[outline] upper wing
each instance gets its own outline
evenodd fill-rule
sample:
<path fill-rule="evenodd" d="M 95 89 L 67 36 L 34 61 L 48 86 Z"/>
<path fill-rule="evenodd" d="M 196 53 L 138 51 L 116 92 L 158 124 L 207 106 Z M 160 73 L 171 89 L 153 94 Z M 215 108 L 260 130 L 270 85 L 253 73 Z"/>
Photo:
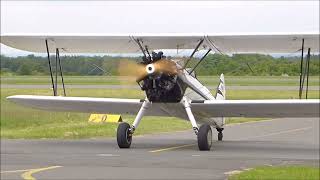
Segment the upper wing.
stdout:
<path fill-rule="evenodd" d="M 56 111 L 80 112 L 87 113 L 99 113 L 122 114 L 127 114 L 136 115 L 140 108 L 144 100 L 134 99 L 127 99 L 105 98 L 101 98 L 79 97 L 72 97 L 50 96 L 45 96 L 23 95 L 17 95 L 11 96 L 6 98 L 11 101 L 25 106 L 43 110 Z M 157 106 L 150 106 L 147 111 L 146 115 L 153 116 L 169 116 L 168 112 L 163 110 Z"/>
<path fill-rule="evenodd" d="M 319 34 L 289 34 L 291 33 L 281 35 L 274 33 L 276 34 L 260 35 L 237 35 L 217 36 L 208 37 L 219 50 L 226 53 L 292 53 L 297 51 L 301 49 L 302 39 L 304 39 L 305 44 L 304 48 L 311 48 L 311 52 L 319 52 Z"/>
<path fill-rule="evenodd" d="M 269 118 L 278 117 L 319 117 L 319 99 L 313 100 L 209 100 L 201 102 L 192 103 L 192 110 L 195 115 L 199 117 L 271 117 Z"/>
<path fill-rule="evenodd" d="M 75 36 L 65 35 L 29 35 L 21 34 L 1 35 L 1 43 L 18 49 L 35 52 L 46 52 L 45 40 L 48 39 L 50 51 L 54 52 L 56 48 L 60 48 L 70 53 L 133 53 L 140 52 L 139 48 L 134 39 L 139 39 L 143 46 L 148 46 L 148 48 L 152 50 L 161 49 L 194 49 L 199 41 L 201 39 L 205 39 L 204 44 L 216 51 L 220 51 L 226 53 L 292 53 L 302 48 L 301 47 L 302 39 L 305 39 L 305 48 L 311 48 L 311 52 L 319 52 L 319 34 L 315 33 L 301 33 L 297 34 L 291 33 L 271 33 L 267 34 L 229 34 L 225 35 L 217 34 L 208 35 L 204 34 L 185 34 L 181 35 L 177 34 L 157 34 L 137 35 L 131 36 L 130 34 L 116 35 L 79 35 Z"/>

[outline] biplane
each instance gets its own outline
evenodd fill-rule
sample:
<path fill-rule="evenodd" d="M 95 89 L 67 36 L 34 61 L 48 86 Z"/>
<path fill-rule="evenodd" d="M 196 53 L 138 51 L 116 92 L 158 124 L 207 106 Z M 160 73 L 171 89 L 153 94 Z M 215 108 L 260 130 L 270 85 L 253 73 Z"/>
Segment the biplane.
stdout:
<path fill-rule="evenodd" d="M 17 95 L 6 97 L 11 101 L 29 107 L 51 111 L 64 111 L 90 113 L 128 114 L 137 116 L 132 124 L 125 122 L 120 123 L 117 130 L 117 143 L 120 148 L 129 148 L 132 142 L 133 134 L 144 116 L 158 116 L 175 117 L 189 121 L 197 138 L 199 150 L 210 150 L 213 139 L 212 130 L 218 130 L 218 141 L 223 140 L 223 133 L 226 117 L 264 117 L 268 118 L 291 117 L 319 117 L 319 99 L 312 99 L 240 100 L 227 100 L 226 83 L 222 73 L 214 95 L 197 78 L 195 71 L 197 67 L 210 52 L 227 54 L 234 53 L 290 53 L 298 50 L 302 50 L 302 59 L 304 50 L 308 49 L 307 60 L 312 52 L 319 52 L 319 34 L 313 33 L 270 33 L 268 34 L 172 34 L 137 34 L 107 35 L 81 35 L 73 36 L 60 34 L 56 35 L 52 34 L 48 35 L 44 34 L 36 35 L 10 34 L 1 36 L 1 43 L 19 49 L 34 52 L 46 52 L 48 56 L 49 67 L 52 81 L 53 96 Z M 50 58 L 50 52 L 55 52 L 56 61 L 60 61 L 59 51 L 78 53 L 136 53 L 138 49 L 143 55 L 140 62 L 134 67 L 137 84 L 146 95 L 145 99 L 131 99 L 80 97 L 57 96 L 57 79 L 55 82 L 51 71 Z M 186 59 L 172 58 L 167 57 L 161 50 L 163 49 L 178 50 L 185 49 L 190 50 L 191 54 Z M 205 54 L 196 63 L 192 68 L 188 66 L 195 53 L 201 50 L 205 50 Z M 304 81 L 305 74 L 300 76 L 300 86 Z M 62 77 L 62 70 L 60 65 L 60 71 Z"/>

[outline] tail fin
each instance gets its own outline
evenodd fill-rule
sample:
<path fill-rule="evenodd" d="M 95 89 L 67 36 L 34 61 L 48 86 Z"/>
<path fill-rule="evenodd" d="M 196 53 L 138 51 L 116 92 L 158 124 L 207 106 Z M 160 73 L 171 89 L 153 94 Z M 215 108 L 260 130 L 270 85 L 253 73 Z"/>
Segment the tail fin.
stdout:
<path fill-rule="evenodd" d="M 216 99 L 219 100 L 225 100 L 226 98 L 226 94 L 225 85 L 224 76 L 222 73 L 220 76 L 219 86 L 218 84 L 216 95 Z"/>

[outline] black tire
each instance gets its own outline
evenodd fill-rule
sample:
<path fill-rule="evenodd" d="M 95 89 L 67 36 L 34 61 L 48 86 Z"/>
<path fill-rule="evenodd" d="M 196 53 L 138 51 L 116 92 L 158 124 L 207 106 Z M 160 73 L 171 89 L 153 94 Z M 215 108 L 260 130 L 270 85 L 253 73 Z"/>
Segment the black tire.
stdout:
<path fill-rule="evenodd" d="M 210 125 L 206 124 L 202 124 L 204 125 L 201 125 L 200 129 L 199 129 L 197 137 L 198 141 L 198 146 L 200 151 L 209 151 L 211 147 L 212 143 L 212 131 Z"/>
<path fill-rule="evenodd" d="M 218 141 L 222 141 L 223 137 L 223 133 L 221 132 L 219 132 L 218 135 Z"/>
<path fill-rule="evenodd" d="M 132 134 L 130 132 L 130 125 L 128 124 L 129 123 L 123 122 L 118 125 L 117 134 L 117 141 L 119 148 L 130 148 L 130 147 L 132 140 Z"/>

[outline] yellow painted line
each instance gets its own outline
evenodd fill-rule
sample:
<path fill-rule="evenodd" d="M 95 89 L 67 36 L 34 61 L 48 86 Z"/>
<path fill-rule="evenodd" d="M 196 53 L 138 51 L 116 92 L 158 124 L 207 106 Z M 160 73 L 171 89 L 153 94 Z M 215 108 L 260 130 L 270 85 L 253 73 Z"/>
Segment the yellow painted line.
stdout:
<path fill-rule="evenodd" d="M 277 132 L 263 135 L 259 136 L 257 136 L 245 138 L 242 140 L 248 139 L 264 137 L 276 135 L 288 133 L 292 133 L 294 132 L 307 130 L 312 128 L 311 126 L 309 127 L 300 128 L 296 129 L 292 129 L 284 131 Z M 196 143 L 194 144 L 190 144 L 178 146 L 176 146 L 165 148 L 149 151 L 151 153 L 155 153 L 160 152 L 173 150 L 191 146 L 196 145 Z"/>
<path fill-rule="evenodd" d="M 244 139 L 250 139 L 255 138 L 266 137 L 276 135 L 282 134 L 291 133 L 299 131 L 303 131 L 305 130 L 312 129 L 311 125 L 310 127 L 306 127 L 302 128 L 294 129 L 283 131 L 272 133 L 259 136 L 257 136 L 246 138 Z"/>
<path fill-rule="evenodd" d="M 32 170 L 33 169 L 24 169 L 20 170 L 16 170 L 2 171 L 0 172 L 1 174 L 6 173 L 11 173 L 24 172 Z"/>
<path fill-rule="evenodd" d="M 232 126 L 243 125 L 250 124 L 261 123 L 265 122 L 276 121 L 280 119 L 265 119 L 267 120 L 263 120 L 251 121 L 245 122 L 235 123 L 225 124 L 225 126 Z"/>
<path fill-rule="evenodd" d="M 160 152 L 173 150 L 182 148 L 187 147 L 193 146 L 197 144 L 196 143 L 194 144 L 190 144 L 178 146 L 176 146 L 165 148 L 154 150 L 148 152 L 152 153 L 155 153 Z"/>
<path fill-rule="evenodd" d="M 44 168 L 32 169 L 22 174 L 21 177 L 26 180 L 36 180 L 32 175 L 32 174 L 37 173 L 39 172 L 48 170 L 58 168 L 63 166 L 52 166 Z"/>
<path fill-rule="evenodd" d="M 223 173 L 226 175 L 230 175 L 228 176 L 238 174 L 244 171 L 248 171 L 254 169 L 252 168 L 245 168 L 247 169 L 237 170 L 230 171 Z"/>
<path fill-rule="evenodd" d="M 232 175 L 239 174 L 244 171 L 238 170 L 233 170 L 231 171 L 225 172 L 224 174 L 229 176 Z"/>

